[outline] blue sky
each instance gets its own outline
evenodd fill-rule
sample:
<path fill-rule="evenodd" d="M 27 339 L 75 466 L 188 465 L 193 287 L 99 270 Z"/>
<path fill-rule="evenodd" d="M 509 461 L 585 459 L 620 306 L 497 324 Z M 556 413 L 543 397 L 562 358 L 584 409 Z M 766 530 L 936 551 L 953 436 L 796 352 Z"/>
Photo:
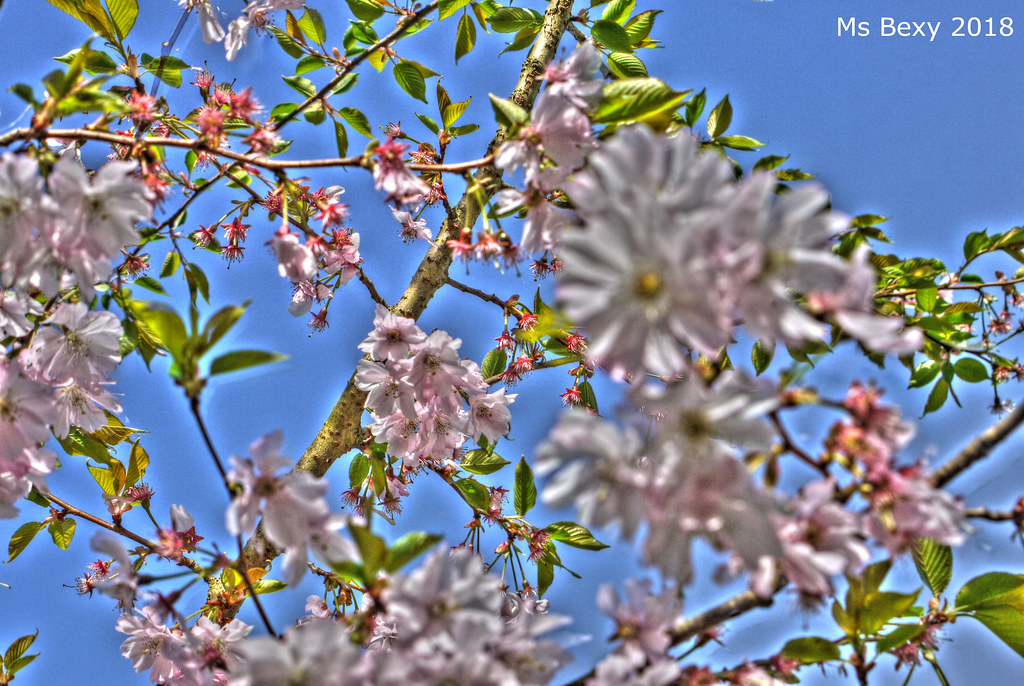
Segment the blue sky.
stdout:
<path fill-rule="evenodd" d="M 853 215 L 869 212 L 893 217 L 885 227 L 896 242 L 895 252 L 941 258 L 956 267 L 964 234 L 978 229 L 1006 230 L 1024 217 L 1020 172 L 1024 165 L 1024 86 L 1019 65 L 1024 54 L 1024 16 L 1012 2 L 897 2 L 794 0 L 668 0 L 639 7 L 665 9 L 653 33 L 667 48 L 641 53 L 650 71 L 678 89 L 707 87 L 709 107 L 728 93 L 735 111 L 730 131 L 765 141 L 765 154 L 792 155 L 787 165 L 816 173 L 839 209 Z M 282 365 L 218 381 L 203 402 L 221 454 L 244 454 L 248 443 L 267 431 L 283 428 L 287 453 L 297 458 L 318 429 L 360 355 L 355 346 L 371 327 L 373 306 L 355 281 L 338 294 L 329 331 L 309 338 L 305 321 L 286 314 L 289 288 L 259 245 L 275 228 L 255 225 L 248 259 L 227 272 L 214 258 L 203 265 L 213 282 L 214 307 L 254 298 L 236 333 L 222 347 L 266 347 L 292 356 Z M 92 529 L 83 521 L 70 551 L 61 553 L 41 536 L 13 565 L 0 567 L 0 579 L 14 590 L 0 589 L 0 645 L 39 627 L 41 657 L 22 673 L 16 683 L 146 683 L 116 651 L 123 637 L 113 631 L 115 615 L 106 599 L 80 599 L 66 587 L 94 556 L 86 545 Z M 231 548 L 222 531 L 223 492 L 182 400 L 158 361 L 150 375 L 134 357 L 120 371 L 127 423 L 152 431 L 143 441 L 155 461 L 149 476 L 158 493 L 154 512 L 164 518 L 171 503 L 185 503 L 197 517 L 200 533 Z M 446 74 L 443 82 L 455 99 L 475 98 L 464 120 L 480 122 L 482 131 L 451 151 L 450 159 L 478 158 L 493 126 L 486 93 L 506 94 L 515 83 L 521 52 L 496 57 L 505 36 L 479 36 L 478 47 L 453 70 L 452 48 L 426 34 L 410 40 L 409 55 Z M 7 0 L 0 9 L 0 62 L 5 82 L 35 83 L 55 65 L 50 59 L 82 44 L 88 29 L 39 0 Z M 315 185 L 345 185 L 369 271 L 389 303 L 396 299 L 419 258 L 418 249 L 398 243 L 395 223 L 363 173 L 333 171 L 315 176 Z M 177 54 L 197 65 L 206 59 L 218 78 L 252 86 L 265 105 L 290 97 L 277 75 L 285 69 L 272 39 L 254 37 L 235 63 L 226 63 L 219 48 L 204 46 L 193 21 L 182 33 Z M 952 683 L 1015 684 L 1021 658 L 964 619 L 947 633 L 956 639 L 939 654 Z M 796 613 L 787 597 L 773 611 L 750 614 L 707 659 L 719 666 L 767 654 L 781 645 L 783 626 L 811 626 L 829 636 L 835 633 Z M 965 393 L 965 408 L 925 418 L 907 458 L 945 459 L 990 421 L 988 394 Z M 441 326 L 464 340 L 463 353 L 480 360 L 502 326 L 495 313 L 467 295 L 439 294 L 420 323 L 425 330 Z M 557 372 L 522 385 L 514 414 L 515 441 L 502 449 L 509 460 L 529 451 L 557 414 L 557 395 L 567 383 Z M 632 572 L 619 566 L 625 546 L 610 551 L 565 556 L 566 565 L 584 574 L 584 581 L 561 578 L 549 594 L 558 611 L 591 605 L 599 581 Z M 970 503 L 1008 507 L 1020 493 L 1018 441 L 999 450 L 987 470 L 953 483 Z M 434 104 L 414 106 L 385 74 L 369 71 L 352 94 L 375 128 L 398 118 L 416 135 L 414 112 L 434 113 Z M 965 546 L 952 582 L 955 589 L 975 570 L 1024 571 L 1022 549 L 1006 545 L 1009 530 L 980 523 L 979 537 Z M 906 376 L 894 363 L 887 374 L 841 356 L 825 365 L 818 383 L 844 385 L 854 378 L 889 380 L 891 398 L 906 399 L 906 415 L 917 418 L 924 396 L 900 394 Z M 456 511 L 437 521 L 437 502 L 451 502 L 424 479 L 418 481 L 401 526 L 441 531 L 457 543 L 465 515 Z M 143 14 L 129 42 L 139 52 L 157 53 L 179 14 L 172 0 L 142 0 Z M 103 510 L 82 464 L 69 457 L 50 487 L 86 509 Z M 971 16 L 1013 19 L 1013 36 L 954 37 L 955 16 Z M 289 156 L 333 156 L 333 140 L 326 129 L 303 126 Z M 504 293 L 533 294 L 532 278 L 498 280 L 476 265 L 467 276 L 454 269 L 453 276 Z M 573 633 L 594 637 L 579 650 L 583 656 L 599 653 L 609 628 L 595 611 L 579 611 Z M 883 18 L 939 25 L 935 39 L 882 35 Z M 27 124 L 20 101 L 5 91 L 0 94 L 0 131 Z M 224 213 L 229 193 L 195 204 L 189 223 L 209 223 Z M 325 15 L 330 35 L 339 41 L 347 12 L 342 1 L 312 2 Z M 306 593 L 296 590 L 270 600 L 280 624 L 299 613 Z M 728 592 L 703 583 L 687 594 L 687 612 L 697 612 Z M 868 22 L 868 36 L 838 36 L 839 19 Z M 907 562 L 893 574 L 898 587 L 910 589 L 921 585 Z M 873 676 L 873 684 L 903 683 L 885 664 Z M 172 96 L 195 107 L 198 97 L 186 88 Z M 7 540 L 18 524 L 0 520 L 0 539 Z M 934 675 L 921 670 L 912 683 L 936 683 Z M 748 168 L 759 155 L 741 152 L 737 157 Z M 22 39 L 45 27 L 47 41 Z M 540 8 L 545 4 L 534 0 L 517 4 Z M 233 15 L 242 3 L 224 3 Z M 141 516 L 136 528 L 151 534 Z M 366 143 L 353 135 L 353 151 Z"/>

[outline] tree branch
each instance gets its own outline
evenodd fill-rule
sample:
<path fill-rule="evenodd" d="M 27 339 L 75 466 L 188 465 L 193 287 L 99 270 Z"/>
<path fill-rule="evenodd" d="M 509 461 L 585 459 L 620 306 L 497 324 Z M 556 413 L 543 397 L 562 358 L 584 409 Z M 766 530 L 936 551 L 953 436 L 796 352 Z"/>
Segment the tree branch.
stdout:
<path fill-rule="evenodd" d="M 983 459 L 999 444 L 1011 435 L 1024 421 L 1024 404 L 1021 405 L 976 437 L 958 454 L 933 472 L 931 476 L 931 482 L 937 488 L 941 488 L 958 475 L 966 470 L 975 463 Z"/>
<path fill-rule="evenodd" d="M 398 316 L 418 319 L 435 293 L 446 283 L 453 257 L 447 241 L 458 236 L 463 228 L 474 224 L 482 209 L 479 203 L 481 193 L 488 198 L 500 187 L 501 173 L 490 163 L 478 169 L 472 180 L 482 192 L 467 191 L 442 226 L 436 239 L 414 274 L 402 298 L 390 309 Z M 319 431 L 300 459 L 297 468 L 321 478 L 337 459 L 351 450 L 361 446 L 364 436 L 361 423 L 367 393 L 356 388 L 354 370 L 344 390 Z M 540 90 L 542 73 L 554 56 L 571 15 L 573 0 L 550 0 L 539 34 L 524 63 L 516 86 L 509 99 L 529 112 Z M 265 567 L 276 557 L 276 551 L 268 547 L 259 530 L 247 543 L 243 554 L 242 567 Z M 488 156 L 507 139 L 508 131 L 500 126 L 488 147 Z"/>

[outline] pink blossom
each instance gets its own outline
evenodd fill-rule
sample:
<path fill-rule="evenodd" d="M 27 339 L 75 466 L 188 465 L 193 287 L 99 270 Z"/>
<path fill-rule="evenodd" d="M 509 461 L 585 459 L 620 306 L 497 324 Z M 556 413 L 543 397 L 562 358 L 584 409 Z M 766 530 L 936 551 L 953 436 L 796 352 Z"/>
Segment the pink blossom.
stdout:
<path fill-rule="evenodd" d="M 282 277 L 287 278 L 294 282 L 309 281 L 316 275 L 318 268 L 316 258 L 308 247 L 299 243 L 297 236 L 286 228 L 282 228 L 271 238 L 271 245 L 278 263 L 279 272 Z"/>
<path fill-rule="evenodd" d="M 396 362 L 406 358 L 414 347 L 427 341 L 427 336 L 415 323 L 413 319 L 395 315 L 382 305 L 378 304 L 375 313 L 374 328 L 357 348 L 369 354 L 374 360 Z"/>
<path fill-rule="evenodd" d="M 83 303 L 66 303 L 60 303 L 55 311 L 46 321 L 51 325 L 40 329 L 34 339 L 29 354 L 32 361 L 32 369 L 40 379 L 58 383 L 73 381 L 84 386 L 91 386 L 106 381 L 106 375 L 114 371 L 121 360 L 120 350 L 120 338 L 123 334 L 121 323 L 114 314 L 104 311 L 92 311 Z"/>
<path fill-rule="evenodd" d="M 415 174 L 404 165 L 403 156 L 409 145 L 395 142 L 394 138 L 389 137 L 386 141 L 378 146 L 375 153 L 378 160 L 373 170 L 376 189 L 387 192 L 387 202 L 393 202 L 400 207 L 417 204 L 430 192 L 430 188 Z"/>

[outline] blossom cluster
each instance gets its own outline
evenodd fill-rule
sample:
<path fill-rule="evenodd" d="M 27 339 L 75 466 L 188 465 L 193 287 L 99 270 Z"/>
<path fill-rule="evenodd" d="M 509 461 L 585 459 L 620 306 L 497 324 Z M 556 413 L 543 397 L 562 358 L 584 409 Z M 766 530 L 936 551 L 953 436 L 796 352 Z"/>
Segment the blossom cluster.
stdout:
<path fill-rule="evenodd" d="M 379 442 L 387 443 L 389 454 L 401 458 L 409 468 L 419 467 L 423 459 L 440 461 L 453 459 L 455 451 L 469 438 L 477 440 L 484 436 L 493 443 L 508 432 L 510 419 L 509 406 L 517 395 L 506 393 L 504 389 L 489 393 L 478 365 L 457 355 L 462 342 L 439 329 L 427 335 L 410 319 L 394 315 L 381 305 L 377 307 L 373 330 L 359 346 L 369 357 L 359 362 L 355 378 L 357 386 L 368 393 L 366 407 L 375 416 L 370 430 Z"/>
<path fill-rule="evenodd" d="M 576 206 L 583 229 L 566 232 L 557 251 L 565 266 L 559 276 L 558 295 L 573 321 L 587 329 L 591 339 L 588 355 L 610 370 L 628 374 L 646 371 L 667 377 L 687 370 L 687 350 L 713 356 L 732 340 L 741 321 L 746 333 L 774 347 L 776 340 L 795 345 L 823 338 L 827 316 L 875 352 L 909 353 L 919 348 L 923 339 L 918 330 L 902 330 L 902 321 L 872 314 L 875 274 L 862 251 L 847 261 L 832 252 L 833 239 L 846 227 L 846 218 L 828 208 L 828 196 L 820 187 L 804 186 L 777 197 L 774 175 L 756 173 L 742 184 L 736 184 L 728 161 L 699 151 L 699 141 L 690 135 L 658 136 L 642 125 L 619 130 L 589 156 L 587 168 L 574 176 L 564 187 Z"/>
<path fill-rule="evenodd" d="M 286 582 L 293 585 L 298 583 L 306 571 L 310 548 L 327 563 L 357 558 L 353 544 L 338 532 L 349 520 L 348 516 L 332 512 L 325 498 L 329 484 L 304 471 L 294 469 L 284 474 L 277 473 L 284 468 L 293 466 L 292 460 L 278 454 L 284 438 L 279 430 L 261 438 L 250 446 L 248 459 L 231 457 L 233 469 L 227 476 L 228 481 L 238 486 L 239 491 L 229 506 L 226 517 L 227 528 L 233 534 L 252 535 L 259 518 L 266 540 L 284 554 L 283 575 Z"/>
<path fill-rule="evenodd" d="M 924 537 L 955 546 L 963 541 L 963 507 L 950 496 L 932 487 L 920 467 L 896 468 L 893 457 L 909 435 L 893 409 L 879 405 L 877 392 L 855 384 L 846 403 L 853 422 L 838 422 L 825 448 L 833 455 L 844 455 L 863 464 L 862 486 L 870 505 L 864 513 L 849 511 L 839 501 L 834 477 L 811 481 L 793 501 L 755 487 L 735 448 L 767 454 L 774 435 L 764 416 L 779 405 L 777 398 L 733 372 L 723 373 L 711 384 L 694 375 L 659 386 L 642 386 L 631 389 L 630 399 L 652 424 L 643 430 L 631 423 L 621 428 L 613 422 L 577 411 L 564 414 L 538 451 L 538 471 L 553 474 L 541 496 L 554 507 L 574 503 L 584 525 L 617 524 L 628 539 L 644 531 L 642 560 L 682 585 L 691 580 L 690 543 L 697 536 L 733 557 L 724 570 L 748 569 L 752 589 L 761 597 L 770 597 L 785 578 L 808 604 L 832 594 L 835 575 L 856 573 L 871 557 L 867 542 L 876 541 L 895 554 L 906 551 L 916 538 Z"/>
<path fill-rule="evenodd" d="M 96 283 L 110 278 L 113 258 L 124 246 L 138 241 L 135 223 L 150 215 L 149 195 L 143 182 L 132 175 L 133 165 L 120 162 L 107 163 L 91 177 L 71 155 L 58 159 L 44 184 L 37 162 L 29 156 L 0 156 L 0 336 L 13 343 L 10 353 L 0 361 L 0 516 L 11 517 L 18 513 L 13 504 L 34 486 L 45 489 L 45 475 L 56 466 L 56 454 L 40 446 L 48 440 L 51 430 L 59 439 L 67 436 L 73 425 L 88 433 L 106 424 L 106 412 L 120 412 L 121 404 L 107 389 L 111 374 L 120 362 L 121 323 L 113 313 L 91 311 L 85 303 L 94 299 Z M 48 310 L 41 303 L 44 299 L 53 303 Z"/>

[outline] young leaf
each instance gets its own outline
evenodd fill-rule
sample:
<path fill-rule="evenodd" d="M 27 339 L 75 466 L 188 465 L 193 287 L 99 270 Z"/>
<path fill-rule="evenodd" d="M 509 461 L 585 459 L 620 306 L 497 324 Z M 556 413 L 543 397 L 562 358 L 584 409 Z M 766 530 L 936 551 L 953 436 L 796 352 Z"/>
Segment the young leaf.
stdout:
<path fill-rule="evenodd" d="M 372 0 L 346 0 L 352 14 L 360 20 L 370 22 L 374 21 L 384 14 L 384 9 L 379 2 Z"/>
<path fill-rule="evenodd" d="M 48 527 L 48 531 L 50 534 L 54 543 L 62 550 L 67 550 L 74 536 L 77 522 L 73 519 L 65 517 L 64 519 L 52 521 Z"/>
<path fill-rule="evenodd" d="M 630 19 L 625 25 L 624 28 L 633 45 L 637 46 L 647 38 L 653 28 L 656 17 L 663 10 L 647 10 Z"/>
<path fill-rule="evenodd" d="M 488 95 L 490 99 L 497 123 L 507 128 L 511 128 L 518 124 L 522 124 L 529 121 L 530 115 L 523 109 L 510 101 L 491 94 Z"/>
<path fill-rule="evenodd" d="M 475 474 L 482 475 L 491 474 L 511 463 L 495 453 L 480 449 L 474 449 L 467 452 L 460 464 L 465 471 Z"/>
<path fill-rule="evenodd" d="M 620 78 L 646 77 L 649 75 L 645 65 L 639 58 L 632 54 L 620 52 L 613 52 L 607 57 L 607 62 L 611 72 Z"/>
<path fill-rule="evenodd" d="M 484 379 L 487 379 L 505 371 L 508 362 L 507 355 L 503 349 L 494 349 L 487 354 L 483 360 L 481 367 L 481 374 Z"/>
<path fill-rule="evenodd" d="M 404 91 L 413 97 L 424 102 L 427 102 L 425 95 L 426 91 L 424 78 L 420 71 L 414 64 L 403 60 L 396 64 L 393 69 L 393 74 L 396 81 Z"/>
<path fill-rule="evenodd" d="M 135 24 L 139 11 L 137 0 L 105 0 L 118 35 L 123 41 L 127 36 Z"/>
<path fill-rule="evenodd" d="M 258 350 L 241 350 L 227 353 L 216 358 L 212 362 L 210 368 L 210 375 L 221 374 L 260 365 L 278 362 L 287 359 L 288 355 Z"/>
<path fill-rule="evenodd" d="M 536 502 L 537 491 L 532 470 L 523 457 L 518 464 L 516 468 L 515 479 L 513 491 L 514 495 L 514 506 L 515 512 L 521 516 L 525 516 L 532 508 Z"/>
<path fill-rule="evenodd" d="M 38 654 L 27 656 L 23 655 L 34 642 L 38 636 L 38 630 L 33 634 L 27 635 L 20 637 L 13 642 L 4 653 L 3 662 L 3 666 L 6 670 L 8 675 L 12 675 L 31 662 Z"/>
<path fill-rule="evenodd" d="M 612 21 L 604 20 L 598 20 L 593 23 L 592 30 L 593 37 L 604 47 L 614 52 L 631 53 L 634 49 L 628 34 L 620 25 Z"/>
<path fill-rule="evenodd" d="M 420 532 L 411 532 L 401 537 L 388 549 L 384 563 L 385 571 L 392 573 L 400 569 L 442 540 L 442 536 Z"/>
<path fill-rule="evenodd" d="M 342 123 L 334 119 L 335 138 L 336 140 L 336 146 L 339 157 L 343 158 L 347 156 L 348 141 L 346 129 Z"/>
<path fill-rule="evenodd" d="M 731 123 L 732 113 L 732 108 L 727 94 L 720 103 L 714 108 L 709 116 L 707 124 L 707 131 L 709 136 L 713 139 L 725 133 Z"/>
<path fill-rule="evenodd" d="M 898 626 L 888 633 L 878 639 L 876 646 L 876 650 L 879 654 L 888 652 L 905 644 L 909 641 L 916 639 L 924 630 L 925 626 L 918 624 L 905 624 Z"/>
<path fill-rule="evenodd" d="M 602 13 L 601 19 L 614 22 L 621 24 L 627 20 L 635 7 L 637 0 L 612 0 Z"/>
<path fill-rule="evenodd" d="M 489 16 L 488 20 L 492 29 L 499 33 L 514 33 L 526 28 L 532 29 L 539 26 L 542 21 L 542 15 L 531 9 L 512 7 L 502 7 Z"/>
<path fill-rule="evenodd" d="M 821 637 L 811 636 L 793 639 L 787 642 L 780 652 L 781 657 L 798 660 L 806 664 L 825 662 L 831 660 L 838 660 L 841 656 L 839 647 L 833 642 Z"/>
<path fill-rule="evenodd" d="M 590 550 L 598 550 L 610 547 L 596 539 L 587 528 L 570 521 L 563 521 L 550 524 L 544 529 L 550 536 L 552 540 L 558 541 L 574 547 Z"/>
<path fill-rule="evenodd" d="M 476 40 L 476 29 L 474 23 L 468 14 L 463 14 L 459 21 L 458 25 L 455 48 L 455 60 L 456 65 L 460 59 L 472 51 L 475 46 Z"/>
<path fill-rule="evenodd" d="M 956 598 L 955 614 L 968 614 L 979 621 L 1016 652 L 1024 657 L 1024 622 L 1020 621 L 1024 613 L 1024 575 L 1013 574 L 1001 572 L 992 572 L 973 578 L 961 589 Z"/>
<path fill-rule="evenodd" d="M 386 542 L 370 530 L 368 526 L 361 526 L 350 523 L 349 530 L 361 556 L 363 569 L 366 581 L 371 582 L 376 579 L 385 559 L 387 549 Z"/>
<path fill-rule="evenodd" d="M 469 4 L 471 0 L 439 0 L 439 19 L 445 19 L 454 15 L 459 10 Z"/>
<path fill-rule="evenodd" d="M 8 552 L 9 556 L 7 563 L 11 562 L 20 555 L 39 531 L 43 529 L 45 525 L 39 522 L 27 522 L 18 528 L 12 536 L 8 545 Z"/>
<path fill-rule="evenodd" d="M 148 454 L 142 446 L 139 441 L 135 441 L 132 446 L 128 467 L 126 471 L 126 486 L 132 486 L 141 481 L 144 476 L 150 461 Z"/>
<path fill-rule="evenodd" d="M 298 23 L 299 27 L 307 38 L 318 45 L 322 45 L 326 39 L 326 32 L 322 17 L 318 11 L 308 6 Z M 376 3 L 370 3 L 371 5 Z"/>
<path fill-rule="evenodd" d="M 363 136 L 373 139 L 374 137 L 367 118 L 360 110 L 352 107 L 343 107 L 338 110 L 339 113 L 350 126 Z"/>
<path fill-rule="evenodd" d="M 464 101 L 452 103 L 446 108 L 442 116 L 442 121 L 444 128 L 449 129 L 462 115 L 468 107 L 471 101 L 471 98 Z"/>
<path fill-rule="evenodd" d="M 490 492 L 487 487 L 474 480 L 469 478 L 456 480 L 455 484 L 466 500 L 472 507 L 483 512 L 488 512 L 490 505 Z"/>
<path fill-rule="evenodd" d="M 978 360 L 973 358 L 962 358 L 955 363 L 953 367 L 954 373 L 960 378 L 967 382 L 976 383 L 989 379 L 989 374 L 988 370 L 984 364 Z"/>

